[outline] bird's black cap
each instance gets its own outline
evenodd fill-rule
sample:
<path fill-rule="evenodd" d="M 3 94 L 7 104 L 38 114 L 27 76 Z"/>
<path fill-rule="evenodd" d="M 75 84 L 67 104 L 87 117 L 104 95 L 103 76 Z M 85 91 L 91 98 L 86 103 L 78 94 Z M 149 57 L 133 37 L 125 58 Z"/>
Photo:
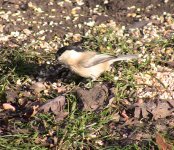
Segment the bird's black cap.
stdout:
<path fill-rule="evenodd" d="M 56 59 L 64 53 L 65 51 L 70 50 L 74 50 L 78 52 L 83 52 L 84 51 L 81 47 L 77 46 L 65 46 L 60 48 L 59 48 L 56 54 Z"/>

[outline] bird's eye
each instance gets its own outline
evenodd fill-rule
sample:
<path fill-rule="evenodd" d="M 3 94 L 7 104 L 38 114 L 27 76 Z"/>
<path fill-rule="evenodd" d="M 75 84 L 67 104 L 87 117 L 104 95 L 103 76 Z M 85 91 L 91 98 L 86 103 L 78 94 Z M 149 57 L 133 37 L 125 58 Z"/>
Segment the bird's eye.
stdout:
<path fill-rule="evenodd" d="M 55 57 L 56 61 L 60 56 L 60 54 L 56 54 Z"/>

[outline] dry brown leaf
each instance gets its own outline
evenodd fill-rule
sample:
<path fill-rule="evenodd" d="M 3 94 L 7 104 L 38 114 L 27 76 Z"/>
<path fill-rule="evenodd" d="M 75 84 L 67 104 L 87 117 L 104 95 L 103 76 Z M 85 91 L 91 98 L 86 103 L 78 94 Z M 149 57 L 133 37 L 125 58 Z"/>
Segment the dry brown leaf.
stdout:
<path fill-rule="evenodd" d="M 54 113 L 56 115 L 56 119 L 57 121 L 62 120 L 68 115 L 68 114 L 69 113 L 64 111 L 65 103 L 65 97 L 63 96 L 60 96 L 56 97 L 56 98 L 49 101 L 43 105 L 39 108 L 39 111 L 50 112 L 50 111 Z"/>
<path fill-rule="evenodd" d="M 18 96 L 18 92 L 13 90 L 8 90 L 4 93 L 6 93 L 6 96 L 7 102 L 14 102 L 14 101 Z"/>
<path fill-rule="evenodd" d="M 14 106 L 13 106 L 9 103 L 3 103 L 3 109 L 6 110 L 10 110 L 15 111 L 16 110 Z"/>
<path fill-rule="evenodd" d="M 172 145 L 168 144 L 165 140 L 164 137 L 162 137 L 158 132 L 156 135 L 156 142 L 157 144 L 160 149 L 161 150 L 172 150 Z"/>
<path fill-rule="evenodd" d="M 83 104 L 84 105 L 83 110 L 88 111 L 93 111 L 103 106 L 104 102 L 107 98 L 108 94 L 108 90 L 106 86 L 104 85 L 95 85 L 92 89 L 88 90 L 80 88 L 78 88 L 76 92 L 77 92 L 77 96 L 81 101 Z"/>
<path fill-rule="evenodd" d="M 54 99 L 50 100 L 40 107 L 39 110 L 44 110 L 42 111 L 47 112 L 51 111 L 55 114 L 57 115 L 58 113 L 59 112 L 63 110 L 65 103 L 65 97 L 63 96 L 59 96 Z"/>
<path fill-rule="evenodd" d="M 134 117 L 137 118 L 139 118 L 141 113 L 141 108 L 137 107 L 135 107 L 134 113 Z"/>
<path fill-rule="evenodd" d="M 66 88 L 64 87 L 57 87 L 57 91 L 58 93 L 62 93 L 66 91 Z"/>
<path fill-rule="evenodd" d="M 70 113 L 66 112 L 60 112 L 60 113 L 56 115 L 56 121 L 61 121 Z"/>
<path fill-rule="evenodd" d="M 34 93 L 39 93 L 47 88 L 45 87 L 44 83 L 40 82 L 37 82 L 35 83 L 29 88 L 32 89 L 36 92 Z"/>
<path fill-rule="evenodd" d="M 144 118 L 148 118 L 148 115 L 151 114 L 153 115 L 153 119 L 156 120 L 162 118 L 164 118 L 168 116 L 171 116 L 173 111 L 174 111 L 173 105 L 173 101 L 169 100 L 170 101 L 155 100 L 157 101 L 140 102 L 140 103 L 138 102 L 134 104 L 129 108 L 132 108 L 130 109 L 135 108 L 134 113 L 134 117 L 136 118 L 140 118 L 142 114 L 143 119 Z"/>
<path fill-rule="evenodd" d="M 162 102 L 158 101 L 157 107 L 150 112 L 153 114 L 153 118 L 156 120 L 160 118 L 164 118 L 171 115 L 172 114 L 172 110 L 171 112 L 170 107 L 167 102 Z"/>
<path fill-rule="evenodd" d="M 143 118 L 148 118 L 148 116 L 149 112 L 147 111 L 145 107 L 142 107 L 141 111 L 142 113 Z"/>
<path fill-rule="evenodd" d="M 35 106 L 35 105 L 31 108 L 33 108 L 33 113 L 32 111 L 31 117 L 35 116 L 36 115 L 38 111 L 39 105 Z"/>
<path fill-rule="evenodd" d="M 143 103 L 145 102 L 141 99 L 140 98 L 137 102 L 137 103 L 134 104 L 135 108 L 134 115 L 135 118 L 140 118 L 141 114 L 143 118 L 147 118 L 148 116 L 147 108 L 146 103 Z"/>
<path fill-rule="evenodd" d="M 129 116 L 127 115 L 125 110 L 123 110 L 121 114 L 125 120 L 128 120 L 129 118 Z"/>

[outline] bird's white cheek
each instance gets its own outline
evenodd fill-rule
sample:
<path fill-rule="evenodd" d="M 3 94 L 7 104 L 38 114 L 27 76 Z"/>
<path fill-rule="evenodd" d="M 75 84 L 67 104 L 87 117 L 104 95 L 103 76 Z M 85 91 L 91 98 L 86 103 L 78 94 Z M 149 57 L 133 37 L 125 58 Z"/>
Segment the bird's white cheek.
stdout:
<path fill-rule="evenodd" d="M 61 57 L 58 59 L 59 63 L 64 64 L 65 63 L 63 59 Z"/>
<path fill-rule="evenodd" d="M 61 55 L 58 59 L 58 61 L 63 62 L 64 59 Z"/>

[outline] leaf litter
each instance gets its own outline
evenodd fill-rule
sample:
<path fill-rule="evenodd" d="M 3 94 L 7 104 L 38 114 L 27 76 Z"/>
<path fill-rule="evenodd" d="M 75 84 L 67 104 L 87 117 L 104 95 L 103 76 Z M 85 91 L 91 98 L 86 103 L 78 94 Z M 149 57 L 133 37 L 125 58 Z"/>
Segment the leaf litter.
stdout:
<path fill-rule="evenodd" d="M 130 107 L 135 109 L 134 112 L 134 117 L 139 119 L 146 118 L 151 118 L 150 116 L 152 115 L 152 119 L 156 120 L 161 118 L 165 118 L 171 116 L 173 116 L 174 109 L 172 105 L 170 103 L 171 99 L 170 101 L 164 100 L 152 100 L 154 101 L 148 100 L 150 101 L 145 102 L 141 99 L 136 103 L 135 103 L 131 106 Z"/>
<path fill-rule="evenodd" d="M 153 100 L 148 100 L 140 99 L 135 103 L 127 103 L 128 99 L 125 99 L 126 104 L 123 111 L 117 112 L 111 117 L 111 121 L 112 127 L 109 131 L 113 134 L 118 131 L 122 136 L 120 140 L 121 144 L 131 143 L 131 141 L 125 139 L 131 139 L 135 141 L 141 141 L 144 139 L 153 138 L 155 134 L 156 130 L 159 131 L 164 131 L 168 132 L 168 130 L 172 128 L 173 124 L 172 125 L 173 115 L 174 101 L 170 99 L 168 100 L 159 100 L 161 99 Z M 52 89 L 50 86 L 44 86 L 41 82 L 42 86 L 36 87 L 38 91 L 33 93 L 29 90 L 34 90 L 33 86 L 17 92 L 18 93 L 15 97 L 16 101 L 21 96 L 29 100 L 22 105 L 22 109 L 23 117 L 30 120 L 37 115 L 43 112 L 47 114 L 48 113 L 53 113 L 55 117 L 55 121 L 58 122 L 62 121 L 66 121 L 65 119 L 69 114 L 65 109 L 67 101 L 65 96 L 60 96 L 47 100 L 44 104 L 41 100 L 42 95 L 41 91 L 46 90 L 54 90 L 57 91 L 57 87 L 60 87 L 54 85 L 55 88 Z M 93 88 L 89 89 L 83 87 L 79 87 L 76 89 L 76 93 L 78 101 L 79 108 L 84 111 L 101 111 L 105 108 L 115 107 L 115 102 L 111 97 L 112 101 L 109 99 L 110 91 L 110 87 L 104 84 L 96 84 Z M 28 133 L 30 131 L 23 129 L 15 129 L 11 131 L 14 133 L 20 132 L 20 133 L 24 132 Z M 38 141 L 45 144 L 45 145 L 49 145 L 48 138 L 44 140 L 38 137 Z M 165 117 L 170 117 L 169 122 L 164 122 Z M 17 105 L 16 109 L 16 113 L 20 112 L 19 111 L 19 107 Z M 128 131 L 133 127 L 136 131 Z M 36 100 L 29 99 L 34 96 Z M 151 132 L 152 125 L 155 130 Z M 4 133 L 4 127 L 0 130 Z M 6 122 L 2 123 L 7 126 Z M 144 132 L 145 129 L 148 132 Z M 24 96 L 26 93 L 27 97 Z M 53 137 L 57 139 L 54 135 Z M 44 128 L 41 130 L 45 130 Z"/>

